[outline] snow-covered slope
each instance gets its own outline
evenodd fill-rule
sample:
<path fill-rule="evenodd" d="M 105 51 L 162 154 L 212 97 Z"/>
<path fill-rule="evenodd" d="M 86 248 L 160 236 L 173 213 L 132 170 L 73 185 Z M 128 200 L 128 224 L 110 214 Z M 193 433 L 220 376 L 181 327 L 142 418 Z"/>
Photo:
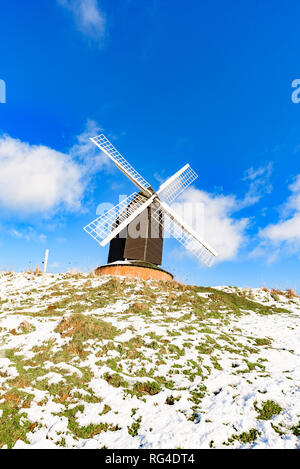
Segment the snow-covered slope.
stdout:
<path fill-rule="evenodd" d="M 0 277 L 0 447 L 15 447 L 55 448 L 59 447 L 96 448 L 292 448 L 299 447 L 300 397 L 299 387 L 300 369 L 300 299 L 291 293 L 285 295 L 263 289 L 240 289 L 229 287 L 214 289 L 180 285 L 176 283 L 163 283 L 111 278 L 92 278 L 82 275 L 45 275 L 2 273 Z"/>

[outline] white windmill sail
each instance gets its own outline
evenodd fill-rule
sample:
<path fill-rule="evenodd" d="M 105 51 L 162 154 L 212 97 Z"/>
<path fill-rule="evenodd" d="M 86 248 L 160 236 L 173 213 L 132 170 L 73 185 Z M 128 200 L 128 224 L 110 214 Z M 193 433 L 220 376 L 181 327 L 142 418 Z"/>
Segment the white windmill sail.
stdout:
<path fill-rule="evenodd" d="M 145 195 L 152 196 L 153 192 L 149 183 L 136 171 L 116 149 L 103 134 L 90 139 L 93 143 L 99 147 L 114 163 Z"/>
<path fill-rule="evenodd" d="M 180 242 L 188 251 L 192 253 L 207 266 L 211 266 L 215 258 L 218 254 L 206 241 L 202 239 L 198 233 L 194 230 L 171 209 L 168 205 L 163 202 L 160 202 L 160 208 L 152 213 L 152 215 L 155 220 L 163 226 L 163 229 Z M 161 212 L 163 212 L 163 217 L 161 216 Z"/>
<path fill-rule="evenodd" d="M 198 177 L 198 176 L 192 169 L 188 163 L 180 170 L 170 178 L 166 182 L 162 184 L 157 192 L 159 199 L 166 203 L 170 204 L 175 201 L 175 199 L 187 189 Z"/>
<path fill-rule="evenodd" d="M 98 242 L 102 246 L 104 246 L 121 232 L 125 228 L 153 202 L 154 196 L 148 199 L 140 193 L 135 192 L 118 204 L 85 227 L 84 230 Z"/>

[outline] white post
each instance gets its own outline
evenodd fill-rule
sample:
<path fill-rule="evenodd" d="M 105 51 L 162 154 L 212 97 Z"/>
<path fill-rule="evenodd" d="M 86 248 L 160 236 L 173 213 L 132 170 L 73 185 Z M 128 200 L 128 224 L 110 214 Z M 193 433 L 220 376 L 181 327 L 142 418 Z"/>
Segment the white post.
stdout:
<path fill-rule="evenodd" d="M 47 267 L 49 252 L 48 248 L 45 252 L 44 265 L 44 273 L 48 272 L 47 271 Z"/>

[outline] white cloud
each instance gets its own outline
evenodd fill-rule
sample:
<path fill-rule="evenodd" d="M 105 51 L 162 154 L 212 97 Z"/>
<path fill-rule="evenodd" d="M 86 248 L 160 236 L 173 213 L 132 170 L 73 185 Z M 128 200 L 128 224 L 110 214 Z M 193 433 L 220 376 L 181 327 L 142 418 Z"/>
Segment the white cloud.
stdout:
<path fill-rule="evenodd" d="M 218 261 L 230 260 L 236 257 L 239 250 L 247 238 L 245 232 L 248 225 L 248 219 L 244 218 L 240 219 L 236 219 L 231 215 L 238 210 L 238 202 L 234 196 L 215 195 L 193 188 L 189 188 L 181 198 L 179 203 L 176 204 L 177 210 L 182 206 L 183 211 L 186 210 L 185 203 L 193 204 L 196 210 L 198 210 L 199 217 L 203 217 L 203 237 L 218 253 Z M 203 206 L 203 211 L 199 209 Z"/>
<path fill-rule="evenodd" d="M 6 136 L 0 137 L 0 206 L 14 210 L 19 210 L 25 212 L 34 212 L 47 211 L 63 203 L 67 209 L 78 209 L 83 192 L 80 167 L 75 163 L 69 155 L 64 154 L 45 146 L 37 146 Z"/>
<path fill-rule="evenodd" d="M 300 175 L 298 175 L 293 183 L 289 187 L 291 194 L 283 206 L 281 212 L 281 217 L 277 223 L 270 224 L 260 231 L 259 235 L 262 241 L 259 250 L 259 254 L 266 254 L 269 256 L 274 249 L 279 253 L 278 249 L 284 249 L 290 252 L 300 252 Z"/>
<path fill-rule="evenodd" d="M 99 128 L 98 124 L 94 121 L 89 119 L 87 122 L 85 130 L 81 134 L 76 137 L 74 145 L 71 148 L 68 153 L 72 158 L 73 160 L 77 159 L 81 167 L 81 171 L 86 174 L 94 173 L 101 169 L 104 166 L 110 166 L 110 161 L 90 139 L 90 137 L 94 137 L 102 133 L 103 129 Z"/>
<path fill-rule="evenodd" d="M 272 161 L 265 166 L 257 169 L 251 168 L 246 171 L 243 180 L 246 181 L 250 181 L 249 188 L 245 196 L 239 203 L 239 208 L 241 209 L 255 204 L 265 195 L 271 193 L 273 188 L 270 182 L 270 178 L 273 168 Z"/>
<path fill-rule="evenodd" d="M 89 121 L 86 130 L 76 138 L 76 142 L 68 153 L 63 153 L 42 145 L 33 145 L 5 135 L 0 137 L 0 206 L 11 211 L 24 215 L 39 213 L 46 214 L 58 208 L 63 208 L 68 211 L 74 211 L 82 209 L 82 200 L 92 174 L 100 169 L 108 161 L 87 137 L 93 136 L 97 126 L 93 121 Z"/>
<path fill-rule="evenodd" d="M 261 231 L 260 235 L 265 238 L 269 239 L 271 241 L 276 243 L 280 243 L 286 241 L 290 243 L 295 243 L 300 242 L 300 213 L 297 213 L 292 217 L 286 220 L 278 222 L 277 224 L 270 225 Z"/>
<path fill-rule="evenodd" d="M 99 8 L 97 0 L 56 0 L 60 5 L 70 10 L 73 15 L 74 19 L 79 30 L 86 35 L 98 41 L 102 40 L 105 34 L 106 22 L 105 14 Z"/>
<path fill-rule="evenodd" d="M 300 175 L 298 175 L 295 179 L 295 180 L 290 186 L 289 184 L 289 189 L 292 193 L 292 194 L 287 200 L 282 209 L 282 216 L 287 215 L 292 213 L 296 211 L 296 212 L 300 212 Z"/>
<path fill-rule="evenodd" d="M 28 242 L 31 241 L 39 242 L 44 243 L 47 241 L 47 237 L 45 234 L 41 233 L 40 234 L 35 231 L 32 227 L 28 227 L 25 229 L 18 229 L 12 228 L 8 230 L 8 232 L 12 237 L 24 240 Z"/>

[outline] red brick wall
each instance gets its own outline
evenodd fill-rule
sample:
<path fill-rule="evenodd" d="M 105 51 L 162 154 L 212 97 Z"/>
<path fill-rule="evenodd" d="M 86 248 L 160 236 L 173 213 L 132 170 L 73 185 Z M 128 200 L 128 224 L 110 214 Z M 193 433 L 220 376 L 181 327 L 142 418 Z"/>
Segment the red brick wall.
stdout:
<path fill-rule="evenodd" d="M 166 272 L 149 268 L 135 266 L 125 265 L 117 265 L 115 266 L 106 266 L 100 267 L 95 270 L 95 274 L 100 276 L 105 275 L 111 275 L 131 277 L 137 277 L 146 280 L 152 279 L 153 280 L 161 280 L 168 281 L 173 280 L 172 275 Z"/>

